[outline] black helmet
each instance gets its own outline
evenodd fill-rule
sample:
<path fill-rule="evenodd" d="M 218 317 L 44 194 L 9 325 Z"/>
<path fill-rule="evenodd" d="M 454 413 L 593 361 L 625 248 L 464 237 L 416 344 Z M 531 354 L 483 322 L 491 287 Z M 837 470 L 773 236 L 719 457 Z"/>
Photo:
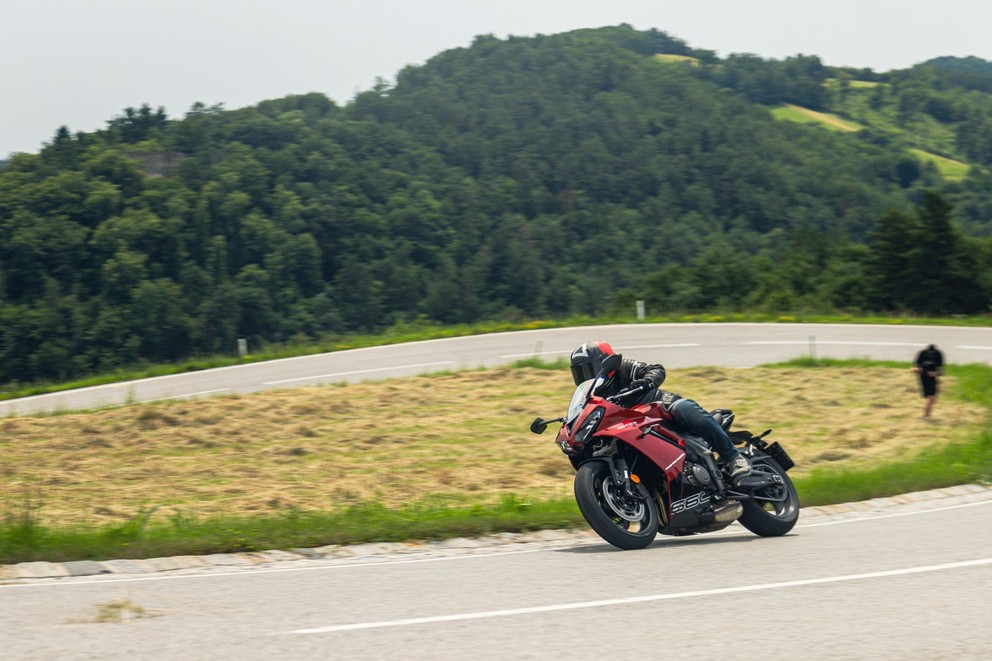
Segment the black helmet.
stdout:
<path fill-rule="evenodd" d="M 570 367 L 574 383 L 578 385 L 597 376 L 602 368 L 603 362 L 605 358 L 616 353 L 606 341 L 594 341 L 585 343 L 572 352 L 570 359 Z"/>

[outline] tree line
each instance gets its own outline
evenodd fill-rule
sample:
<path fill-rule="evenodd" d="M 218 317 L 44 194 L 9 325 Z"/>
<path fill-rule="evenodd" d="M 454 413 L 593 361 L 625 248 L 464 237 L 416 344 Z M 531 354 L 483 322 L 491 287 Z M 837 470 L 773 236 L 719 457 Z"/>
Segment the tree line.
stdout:
<path fill-rule="evenodd" d="M 826 80 L 840 73 L 805 55 L 779 62 L 743 55 L 720 59 L 656 30 L 641 32 L 621 26 L 530 38 L 480 36 L 469 47 L 447 51 L 340 106 L 319 94 L 290 96 L 235 110 L 196 104 L 179 120 L 147 105 L 127 109 L 96 133 L 58 131 L 39 154 L 16 154 L 0 170 L 0 383 L 61 379 L 138 363 L 233 351 L 238 337 L 259 343 L 304 341 L 352 332 L 373 332 L 420 317 L 443 323 L 611 313 L 646 298 L 651 310 L 883 311 L 966 314 L 990 310 L 992 187 L 988 173 L 976 167 L 962 182 L 947 182 L 931 167 L 879 135 L 843 135 L 773 120 L 766 104 L 788 101 L 829 110 L 835 99 Z M 968 111 L 945 118 L 955 130 L 992 109 L 986 93 L 948 84 L 939 93 L 968 99 Z M 692 56 L 698 64 L 674 64 L 655 57 L 659 52 Z M 940 76 L 939 68 L 902 75 Z M 881 102 L 896 108 L 899 92 Z"/>

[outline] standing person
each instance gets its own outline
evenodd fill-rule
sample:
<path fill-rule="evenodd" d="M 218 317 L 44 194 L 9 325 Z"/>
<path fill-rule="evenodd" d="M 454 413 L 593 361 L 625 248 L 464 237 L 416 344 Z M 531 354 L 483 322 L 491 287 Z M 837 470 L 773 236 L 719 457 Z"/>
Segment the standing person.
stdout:
<path fill-rule="evenodd" d="M 675 422 L 683 429 L 704 439 L 717 454 L 727 473 L 735 484 L 752 471 L 747 460 L 737 449 L 724 429 L 695 401 L 659 388 L 666 378 L 665 368 L 659 364 L 650 364 L 623 358 L 620 368 L 607 376 L 606 381 L 597 389 L 596 394 L 602 396 L 611 396 L 627 389 L 643 389 L 630 394 L 628 405 L 658 401 L 672 414 Z M 606 341 L 586 342 L 573 351 L 570 358 L 570 367 L 574 383 L 578 385 L 596 376 L 600 372 L 605 358 L 616 353 Z"/>
<path fill-rule="evenodd" d="M 912 370 L 919 375 L 922 393 L 925 400 L 923 419 L 930 419 L 931 413 L 936 400 L 938 389 L 938 378 L 942 375 L 944 361 L 942 352 L 937 349 L 933 343 L 918 353 Z"/>

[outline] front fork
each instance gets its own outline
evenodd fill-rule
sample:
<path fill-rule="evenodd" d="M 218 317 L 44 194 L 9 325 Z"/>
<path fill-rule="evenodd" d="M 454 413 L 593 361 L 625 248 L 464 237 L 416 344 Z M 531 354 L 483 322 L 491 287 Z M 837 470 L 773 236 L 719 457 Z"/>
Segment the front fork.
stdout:
<path fill-rule="evenodd" d="M 607 460 L 614 483 L 618 485 L 624 497 L 639 500 L 647 500 L 654 499 L 664 526 L 668 525 L 669 518 L 666 504 L 661 489 L 652 496 L 644 485 L 639 480 L 635 482 L 626 461 L 617 450 L 615 440 L 608 448 L 604 448 L 594 453 L 594 457 Z M 668 485 L 662 481 L 663 492 L 668 493 Z"/>
<path fill-rule="evenodd" d="M 648 499 L 651 497 L 648 491 L 639 480 L 632 479 L 630 470 L 625 459 L 616 450 L 615 441 L 612 445 L 612 451 L 598 456 L 608 462 L 614 482 L 622 490 L 622 494 L 627 498 L 640 499 Z"/>

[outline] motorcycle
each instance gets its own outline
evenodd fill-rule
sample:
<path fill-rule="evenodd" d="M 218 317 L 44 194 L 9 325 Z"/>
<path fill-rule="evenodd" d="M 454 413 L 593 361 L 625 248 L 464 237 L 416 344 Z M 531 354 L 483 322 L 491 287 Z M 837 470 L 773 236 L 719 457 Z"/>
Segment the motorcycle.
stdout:
<path fill-rule="evenodd" d="M 735 521 L 759 536 L 781 536 L 789 532 L 798 521 L 799 503 L 797 492 L 786 472 L 795 464 L 781 445 L 763 440 L 772 430 L 755 435 L 748 431 L 729 431 L 734 418 L 732 411 L 722 409 L 710 412 L 751 464 L 751 473 L 734 483 L 719 466 L 709 445 L 700 437 L 681 431 L 674 425 L 671 414 L 659 402 L 623 407 L 623 400 L 641 390 L 627 390 L 606 398 L 594 394 L 607 375 L 620 367 L 620 356 L 609 356 L 598 375 L 576 387 L 565 416 L 546 421 L 538 416 L 530 426 L 532 432 L 542 435 L 550 423 L 561 422 L 555 442 L 575 468 L 574 493 L 580 512 L 593 530 L 609 543 L 623 550 L 641 549 L 651 544 L 657 534 L 680 536 L 721 530 Z"/>

